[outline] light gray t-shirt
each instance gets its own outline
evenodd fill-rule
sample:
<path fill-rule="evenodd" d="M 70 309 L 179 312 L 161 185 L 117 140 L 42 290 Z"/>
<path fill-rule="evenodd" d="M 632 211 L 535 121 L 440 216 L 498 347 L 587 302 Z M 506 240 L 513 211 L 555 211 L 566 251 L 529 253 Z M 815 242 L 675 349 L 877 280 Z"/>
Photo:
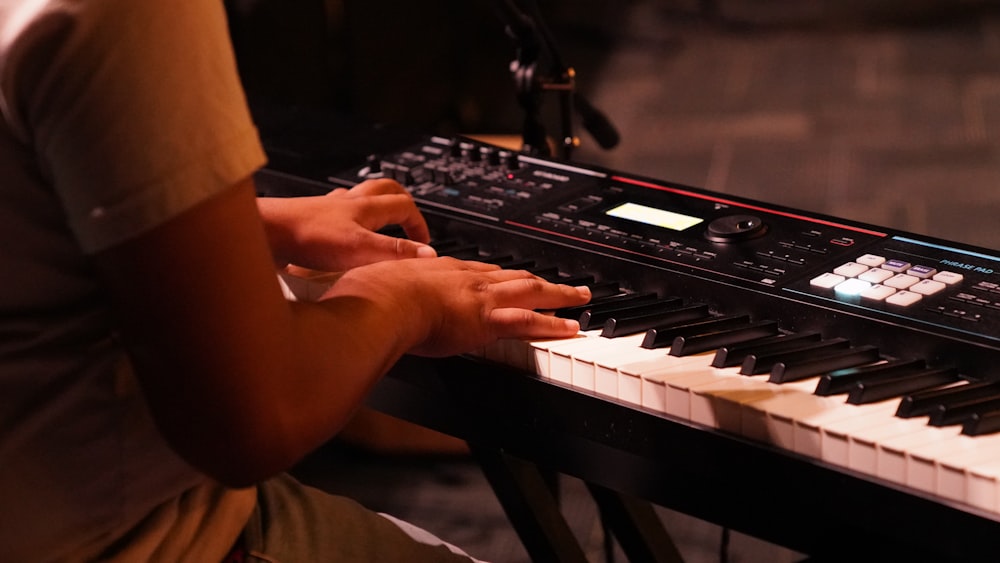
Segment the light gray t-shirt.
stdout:
<path fill-rule="evenodd" d="M 83 560 L 100 554 L 124 560 L 217 560 L 233 542 L 254 505 L 254 490 L 225 490 L 183 462 L 158 435 L 143 401 L 87 256 L 151 229 L 252 174 L 265 160 L 238 78 L 221 0 L 0 0 L 0 280 L 0 508 L 0 561 Z"/>

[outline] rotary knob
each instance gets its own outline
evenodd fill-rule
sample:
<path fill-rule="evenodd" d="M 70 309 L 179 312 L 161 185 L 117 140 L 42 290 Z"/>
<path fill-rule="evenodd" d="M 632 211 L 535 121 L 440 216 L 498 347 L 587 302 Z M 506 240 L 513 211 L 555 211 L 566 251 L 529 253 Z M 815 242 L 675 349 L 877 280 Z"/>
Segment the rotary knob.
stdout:
<path fill-rule="evenodd" d="M 761 218 L 754 215 L 739 214 L 721 217 L 712 221 L 708 226 L 705 235 L 707 239 L 714 242 L 727 243 L 744 241 L 763 236 L 768 230 L 767 226 Z"/>

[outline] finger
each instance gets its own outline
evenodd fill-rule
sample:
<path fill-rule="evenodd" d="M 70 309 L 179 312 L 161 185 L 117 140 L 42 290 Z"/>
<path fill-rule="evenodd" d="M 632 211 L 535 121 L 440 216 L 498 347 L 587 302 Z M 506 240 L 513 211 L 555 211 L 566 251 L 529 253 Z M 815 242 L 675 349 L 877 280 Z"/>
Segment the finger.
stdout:
<path fill-rule="evenodd" d="M 514 308 L 500 308 L 490 311 L 489 322 L 497 338 L 550 338 L 569 337 L 579 333 L 579 323 L 575 320 L 561 318 L 524 309 Z"/>
<path fill-rule="evenodd" d="M 472 260 L 463 260 L 447 256 L 437 258 L 437 264 L 441 267 L 451 269 L 467 270 L 487 273 L 491 276 L 498 274 L 502 276 L 504 272 L 499 265 Z M 491 278 L 486 283 L 500 281 L 495 278 Z"/>
<path fill-rule="evenodd" d="M 404 194 L 408 194 L 404 187 L 396 181 L 388 178 L 375 179 L 367 180 L 356 185 L 351 188 L 348 195 L 351 197 L 358 197 L 382 195 Z"/>
<path fill-rule="evenodd" d="M 401 238 L 379 234 L 371 231 L 363 231 L 358 234 L 357 250 L 352 257 L 354 266 L 388 260 L 397 260 L 413 258 L 433 258 L 437 256 L 436 251 L 428 245 L 418 242 Z"/>
<path fill-rule="evenodd" d="M 409 239 L 423 243 L 429 243 L 430 239 L 429 229 L 425 219 L 408 193 L 392 194 L 375 195 L 367 198 L 360 202 L 364 206 L 360 221 L 367 228 L 374 231 L 389 225 L 400 225 Z"/>
<path fill-rule="evenodd" d="M 553 284 L 533 276 L 511 279 L 496 283 L 489 288 L 498 307 L 517 307 L 529 309 L 552 309 L 583 304 L 590 300 L 591 294 L 589 288 L 584 286 L 576 287 L 560 284 Z"/>

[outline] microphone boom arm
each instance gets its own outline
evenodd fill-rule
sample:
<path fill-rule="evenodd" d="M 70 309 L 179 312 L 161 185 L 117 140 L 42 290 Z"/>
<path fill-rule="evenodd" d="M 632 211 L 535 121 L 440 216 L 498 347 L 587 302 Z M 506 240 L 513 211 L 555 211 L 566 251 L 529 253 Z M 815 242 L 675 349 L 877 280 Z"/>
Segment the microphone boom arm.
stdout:
<path fill-rule="evenodd" d="M 494 0 L 494 5 L 499 16 L 506 24 L 506 33 L 516 45 L 517 58 L 510 64 L 518 100 L 525 113 L 522 151 L 543 156 L 551 156 L 546 133 L 541 117 L 542 94 L 546 92 L 556 92 L 559 98 L 561 135 L 558 156 L 569 161 L 573 149 L 581 143 L 573 132 L 573 118 L 575 113 L 580 113 L 584 126 L 604 149 L 609 149 L 617 145 L 619 138 L 616 130 L 609 120 L 576 90 L 575 70 L 563 63 L 551 33 L 547 27 L 535 1 L 528 0 L 531 14 L 519 9 L 515 0 Z M 539 57 L 543 50 L 548 54 L 553 66 L 551 76 L 544 76 L 539 71 Z"/>

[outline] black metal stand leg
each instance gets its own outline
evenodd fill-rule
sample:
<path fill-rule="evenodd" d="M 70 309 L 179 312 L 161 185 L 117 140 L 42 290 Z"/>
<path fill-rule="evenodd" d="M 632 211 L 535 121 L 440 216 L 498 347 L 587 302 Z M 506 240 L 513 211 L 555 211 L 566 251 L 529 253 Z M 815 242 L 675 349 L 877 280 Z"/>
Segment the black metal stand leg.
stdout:
<path fill-rule="evenodd" d="M 628 560 L 632 563 L 683 563 L 682 557 L 650 504 L 596 485 L 588 484 L 589 489 L 607 525 L 620 544 Z"/>
<path fill-rule="evenodd" d="M 572 533 L 559 508 L 557 500 L 549 483 L 534 464 L 507 455 L 501 451 L 485 448 L 479 448 L 470 443 L 471 449 L 515 530 L 533 561 L 540 563 L 588 563 L 583 551 L 578 541 Z"/>

